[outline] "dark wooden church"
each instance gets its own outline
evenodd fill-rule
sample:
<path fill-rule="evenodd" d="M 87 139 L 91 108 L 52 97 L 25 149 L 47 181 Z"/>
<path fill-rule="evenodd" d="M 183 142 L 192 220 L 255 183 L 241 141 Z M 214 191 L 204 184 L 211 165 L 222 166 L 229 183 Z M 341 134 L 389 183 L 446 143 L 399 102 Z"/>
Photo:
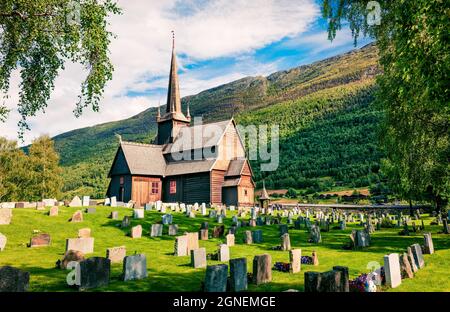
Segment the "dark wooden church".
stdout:
<path fill-rule="evenodd" d="M 146 144 L 121 141 L 108 175 L 110 182 L 107 193 L 109 197 L 116 196 L 119 201 L 127 202 L 131 200 L 139 205 L 160 200 L 164 202 L 170 202 L 222 204 L 240 206 L 250 206 L 254 204 L 254 184 L 251 167 L 247 159 L 244 146 L 233 119 L 214 123 L 195 125 L 191 126 L 191 118 L 188 105 L 186 115 L 182 112 L 175 50 L 173 45 L 166 111 L 162 116 L 158 108 L 157 122 L 158 126 L 158 133 L 154 144 Z M 215 134 L 207 138 L 203 134 L 208 129 L 213 129 Z"/>

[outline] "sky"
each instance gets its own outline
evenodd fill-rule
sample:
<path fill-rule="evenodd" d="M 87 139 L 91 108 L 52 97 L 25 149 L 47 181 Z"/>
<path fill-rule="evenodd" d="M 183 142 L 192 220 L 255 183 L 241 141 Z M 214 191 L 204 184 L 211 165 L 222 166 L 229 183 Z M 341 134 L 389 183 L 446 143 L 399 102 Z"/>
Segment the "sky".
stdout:
<path fill-rule="evenodd" d="M 333 42 L 328 41 L 326 21 L 321 17 L 320 0 L 162 0 L 155 1 L 140 0 L 117 0 L 124 14 L 110 17 L 109 29 L 117 36 L 110 45 L 110 56 L 115 68 L 113 79 L 106 87 L 104 96 L 100 104 L 100 112 L 94 112 L 87 107 L 81 117 L 76 118 L 73 113 L 82 82 L 88 73 L 79 65 L 68 63 L 57 79 L 51 99 L 45 111 L 28 120 L 32 131 L 27 131 L 20 145 L 28 144 L 35 138 L 43 134 L 54 136 L 71 130 L 131 117 L 152 106 L 165 105 L 172 44 L 172 29 L 175 33 L 180 79 L 180 90 L 183 97 L 248 76 L 268 75 L 274 72 L 310 63 L 355 49 L 350 29 L 344 28 Z M 19 72 L 14 72 L 9 97 L 4 104 L 11 109 L 7 122 L 0 124 L 0 135 L 17 141 L 17 123 L 20 119 L 16 106 L 18 99 Z M 358 47 L 365 46 L 371 39 L 359 39 Z"/>

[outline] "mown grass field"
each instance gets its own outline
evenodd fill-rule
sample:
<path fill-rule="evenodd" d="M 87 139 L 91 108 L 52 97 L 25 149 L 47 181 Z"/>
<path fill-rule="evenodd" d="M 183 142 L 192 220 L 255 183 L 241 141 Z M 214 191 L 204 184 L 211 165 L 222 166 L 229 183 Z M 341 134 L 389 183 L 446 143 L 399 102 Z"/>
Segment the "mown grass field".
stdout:
<path fill-rule="evenodd" d="M 129 229 L 122 229 L 117 226 L 125 215 L 132 216 L 132 209 L 122 208 L 97 207 L 96 214 L 84 214 L 84 221 L 80 223 L 67 222 L 77 208 L 60 207 L 59 216 L 51 217 L 47 215 L 48 209 L 44 211 L 24 209 L 14 209 L 12 223 L 8 225 L 0 225 L 0 232 L 7 236 L 8 240 L 5 250 L 0 253 L 0 266 L 9 265 L 31 272 L 29 291 L 74 291 L 65 284 L 68 271 L 55 269 L 55 262 L 63 256 L 65 249 L 65 239 L 77 237 L 78 229 L 89 227 L 95 240 L 95 252 L 86 256 L 105 256 L 107 248 L 125 245 L 129 256 L 136 252 L 146 254 L 149 276 L 146 280 L 124 282 L 119 279 L 122 269 L 121 263 L 112 265 L 110 286 L 94 290 L 96 291 L 199 291 L 204 277 L 205 269 L 195 269 L 189 266 L 191 257 L 173 257 L 174 237 L 166 234 L 160 238 L 150 238 L 149 231 L 152 223 L 160 222 L 162 214 L 154 211 L 146 213 L 145 219 L 132 221 L 133 226 L 139 224 L 143 225 L 143 237 L 139 239 L 131 239 L 128 235 Z M 302 265 L 302 272 L 295 274 L 273 271 L 273 282 L 260 286 L 250 285 L 249 291 L 282 291 L 290 289 L 304 290 L 304 271 L 326 271 L 337 265 L 348 266 L 350 271 L 350 279 L 368 271 L 367 266 L 369 262 L 376 261 L 383 265 L 384 254 L 406 251 L 406 247 L 414 243 L 423 244 L 423 234 L 417 233 L 407 237 L 398 235 L 399 228 L 383 229 L 373 234 L 371 247 L 359 251 L 343 250 L 342 246 L 353 228 L 362 228 L 356 224 L 348 224 L 346 231 L 334 230 L 322 234 L 322 243 L 317 245 L 308 243 L 308 234 L 305 229 L 289 229 L 292 248 L 302 248 L 302 255 L 310 255 L 314 249 L 318 252 L 320 266 Z M 425 231 L 432 231 L 435 250 L 435 255 L 425 255 L 426 266 L 416 274 L 415 278 L 402 280 L 402 285 L 395 289 L 385 289 L 385 291 L 450 291 L 450 236 L 436 233 L 442 230 L 442 226 L 430 226 L 431 218 L 424 214 Z M 252 260 L 255 255 L 267 253 L 271 254 L 273 263 L 277 261 L 289 262 L 288 252 L 270 250 L 273 246 L 281 244 L 278 234 L 278 225 L 250 228 L 240 228 L 236 236 L 236 246 L 230 248 L 231 258 L 246 257 L 248 261 L 248 271 L 252 273 Z M 189 219 L 180 213 L 174 213 L 174 223 L 179 225 L 180 236 L 184 231 L 198 231 L 202 221 L 208 221 L 211 229 L 216 224 L 215 219 L 199 216 L 194 219 Z M 35 230 L 50 234 L 52 238 L 51 246 L 36 248 L 26 247 Z M 263 229 L 263 244 L 245 245 L 243 239 L 244 229 L 254 230 Z M 200 247 L 206 247 L 208 253 L 216 252 L 220 243 L 226 239 L 211 239 L 207 241 L 200 241 Z M 112 220 L 107 217 L 114 210 L 118 210 L 120 220 Z M 224 223 L 227 229 L 231 224 L 231 215 L 230 211 Z M 218 264 L 218 261 L 208 260 L 208 264 Z"/>

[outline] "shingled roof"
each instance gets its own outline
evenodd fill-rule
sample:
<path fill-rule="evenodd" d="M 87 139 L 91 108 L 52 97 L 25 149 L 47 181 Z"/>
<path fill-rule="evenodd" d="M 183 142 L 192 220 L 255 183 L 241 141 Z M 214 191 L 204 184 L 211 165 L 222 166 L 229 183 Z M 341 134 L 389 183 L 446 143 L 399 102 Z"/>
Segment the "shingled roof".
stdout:
<path fill-rule="evenodd" d="M 162 153 L 162 146 L 156 145 L 138 143 L 128 142 L 121 142 L 120 147 L 123 152 L 131 174 L 144 175 L 154 175 L 161 176 L 165 175 L 166 163 Z"/>

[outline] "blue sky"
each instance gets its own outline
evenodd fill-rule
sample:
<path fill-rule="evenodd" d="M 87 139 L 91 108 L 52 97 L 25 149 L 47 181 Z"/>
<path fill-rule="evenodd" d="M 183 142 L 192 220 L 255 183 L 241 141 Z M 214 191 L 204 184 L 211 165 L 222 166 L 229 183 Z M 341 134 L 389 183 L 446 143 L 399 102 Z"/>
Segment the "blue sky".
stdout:
<path fill-rule="evenodd" d="M 82 66 L 75 64 L 66 64 L 66 69 L 58 77 L 53 94 L 45 114 L 41 113 L 29 120 L 31 128 L 25 135 L 25 143 L 42 134 L 54 135 L 75 129 L 130 117 L 146 109 L 165 103 L 171 54 L 171 31 L 175 30 L 181 90 L 182 96 L 191 95 L 247 76 L 268 75 L 274 72 L 310 63 L 355 49 L 349 28 L 342 29 L 332 43 L 327 38 L 326 21 L 321 18 L 320 8 L 321 0 L 161 0 L 156 1 L 140 0 L 117 0 L 123 10 L 123 15 L 110 17 L 110 30 L 118 36 L 110 45 L 110 55 L 115 68 L 113 80 L 107 85 L 99 113 L 86 109 L 81 118 L 75 118 L 72 113 L 80 90 L 80 85 L 88 73 Z M 12 109 L 7 123 L 0 123 L 0 133 L 11 139 L 17 139 L 17 123 L 20 117 L 15 106 L 18 98 L 19 72 L 13 74 L 11 93 L 6 105 Z M 359 39 L 358 48 L 368 43 L 371 39 Z"/>

